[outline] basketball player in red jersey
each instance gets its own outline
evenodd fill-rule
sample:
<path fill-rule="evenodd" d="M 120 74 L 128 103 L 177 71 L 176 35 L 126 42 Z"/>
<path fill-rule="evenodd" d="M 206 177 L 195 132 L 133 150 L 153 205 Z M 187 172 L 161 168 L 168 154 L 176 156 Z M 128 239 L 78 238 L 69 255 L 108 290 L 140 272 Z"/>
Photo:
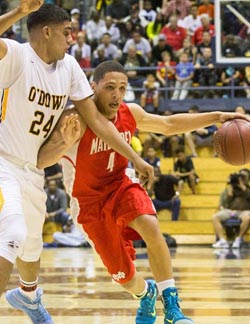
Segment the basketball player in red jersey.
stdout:
<path fill-rule="evenodd" d="M 82 120 L 68 112 L 68 116 L 63 118 L 45 145 L 40 149 L 37 167 L 41 168 L 53 164 L 63 156 L 65 184 L 69 193 L 72 197 L 72 206 L 77 205 L 80 209 L 72 211 L 93 244 L 114 281 L 120 284 L 136 298 L 140 300 L 140 304 L 136 317 L 136 324 L 153 324 L 156 320 L 155 302 L 159 294 L 162 299 L 165 313 L 164 324 L 190 324 L 195 323 L 183 314 L 178 303 L 178 293 L 174 282 L 169 251 L 160 231 L 154 207 L 146 192 L 139 183 L 132 180 L 126 174 L 127 160 L 114 151 L 92 132 Z M 180 114 L 166 117 L 148 114 L 137 104 L 127 104 L 122 101 L 124 97 L 128 81 L 125 70 L 119 63 L 112 61 L 106 61 L 96 68 L 93 79 L 94 101 L 100 112 L 108 119 L 112 121 L 126 142 L 130 142 L 133 133 L 137 127 L 141 130 L 169 135 L 186 132 L 218 122 L 241 117 L 239 114 L 231 113 L 214 112 L 194 115 L 186 114 Z M 135 255 L 131 240 L 140 238 L 146 242 L 150 266 L 155 280 L 145 280 L 136 270 L 133 262 Z"/>

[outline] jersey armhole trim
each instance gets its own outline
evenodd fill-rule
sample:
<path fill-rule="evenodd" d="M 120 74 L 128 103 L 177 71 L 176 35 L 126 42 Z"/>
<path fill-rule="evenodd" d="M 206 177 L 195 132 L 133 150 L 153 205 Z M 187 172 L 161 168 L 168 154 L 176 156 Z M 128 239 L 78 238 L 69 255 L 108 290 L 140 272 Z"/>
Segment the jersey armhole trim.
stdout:
<path fill-rule="evenodd" d="M 69 161 L 71 163 L 69 164 L 73 164 L 72 165 L 76 170 L 76 166 L 72 159 L 68 156 L 65 155 L 61 157 L 63 158 L 61 159 L 65 159 Z"/>
<path fill-rule="evenodd" d="M 4 89 L 1 100 L 0 111 L 0 123 L 5 120 L 7 107 L 9 91 L 9 89 Z"/>

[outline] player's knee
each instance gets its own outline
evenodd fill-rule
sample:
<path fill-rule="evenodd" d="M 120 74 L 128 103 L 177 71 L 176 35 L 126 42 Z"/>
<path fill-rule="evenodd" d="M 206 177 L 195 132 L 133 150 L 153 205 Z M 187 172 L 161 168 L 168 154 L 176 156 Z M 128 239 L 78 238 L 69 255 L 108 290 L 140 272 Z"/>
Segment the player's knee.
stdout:
<path fill-rule="evenodd" d="M 24 244 L 26 237 L 26 227 L 21 229 L 17 227 L 15 231 L 6 229 L 5 234 L 0 236 L 0 256 L 1 256 L 9 261 L 9 262 L 14 263 L 18 255 Z"/>
<path fill-rule="evenodd" d="M 218 213 L 215 213 L 212 217 L 213 222 L 214 221 L 218 221 L 219 220 L 219 216 Z"/>
<path fill-rule="evenodd" d="M 184 135 L 185 138 L 187 139 L 191 139 L 191 135 L 192 136 L 191 132 L 186 132 Z"/>
<path fill-rule="evenodd" d="M 34 262 L 38 260 L 39 260 L 43 247 L 43 243 L 42 236 L 40 237 L 32 237 L 28 236 L 26 239 L 25 243 L 20 251 L 19 255 L 18 255 L 21 260 L 28 262 Z"/>
<path fill-rule="evenodd" d="M 249 222 L 250 218 L 250 215 L 248 211 L 244 212 L 242 212 L 239 217 L 243 222 Z"/>

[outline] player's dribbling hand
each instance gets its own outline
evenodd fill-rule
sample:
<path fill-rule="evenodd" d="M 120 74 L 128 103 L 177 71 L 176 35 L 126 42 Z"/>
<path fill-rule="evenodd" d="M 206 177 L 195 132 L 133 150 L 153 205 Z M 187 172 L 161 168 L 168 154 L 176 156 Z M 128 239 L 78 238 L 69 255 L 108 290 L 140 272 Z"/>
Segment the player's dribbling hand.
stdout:
<path fill-rule="evenodd" d="M 73 114 L 73 113 L 69 115 L 64 117 L 61 124 L 60 131 L 62 138 L 66 145 L 68 146 L 72 145 L 80 138 L 81 134 L 81 127 L 78 114 Z"/>
<path fill-rule="evenodd" d="M 43 5 L 44 1 L 45 0 L 20 0 L 19 3 L 19 9 L 21 12 L 21 13 L 26 15 L 32 12 L 39 10 L 39 8 Z"/>
<path fill-rule="evenodd" d="M 140 183 L 143 185 L 145 184 L 147 185 L 147 189 L 150 189 L 154 181 L 154 169 L 153 167 L 138 156 L 138 159 L 135 160 L 137 161 L 133 161 L 133 164 L 136 170 L 139 174 Z"/>
<path fill-rule="evenodd" d="M 231 112 L 233 113 L 222 113 L 220 117 L 220 122 L 223 123 L 229 120 L 236 119 L 243 119 L 248 121 L 249 123 L 250 121 L 250 117 L 248 115 L 240 114 L 242 113 L 237 113 Z"/>

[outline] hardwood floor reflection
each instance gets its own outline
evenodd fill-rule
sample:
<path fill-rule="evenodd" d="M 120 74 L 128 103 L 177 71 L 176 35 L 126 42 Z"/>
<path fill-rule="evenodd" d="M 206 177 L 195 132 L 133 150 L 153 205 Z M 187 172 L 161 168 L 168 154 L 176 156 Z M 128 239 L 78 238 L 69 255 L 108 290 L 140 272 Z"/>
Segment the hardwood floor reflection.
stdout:
<path fill-rule="evenodd" d="M 98 257 L 91 249 L 78 248 L 52 248 L 45 249 L 42 256 L 41 265 L 40 285 L 44 291 L 43 302 L 53 317 L 55 324 L 83 324 L 133 324 L 138 302 L 134 300 L 116 284 L 112 283 L 109 276 Z M 176 282 L 182 301 L 181 305 L 185 314 L 193 318 L 196 324 L 208 324 L 212 323 L 223 324 L 237 323 L 250 324 L 250 279 L 250 249 L 239 252 L 226 251 L 214 251 L 210 248 L 198 247 L 178 247 L 176 251 L 172 251 L 173 265 Z M 0 324 L 26 324 L 31 323 L 23 313 L 11 308 L 2 296 L 0 303 Z M 137 268 L 146 277 L 150 277 L 148 262 L 145 250 L 138 250 Z M 7 288 L 14 288 L 18 281 L 18 274 L 15 268 Z M 163 314 L 160 300 L 157 304 L 158 318 L 156 324 L 163 323 Z"/>

